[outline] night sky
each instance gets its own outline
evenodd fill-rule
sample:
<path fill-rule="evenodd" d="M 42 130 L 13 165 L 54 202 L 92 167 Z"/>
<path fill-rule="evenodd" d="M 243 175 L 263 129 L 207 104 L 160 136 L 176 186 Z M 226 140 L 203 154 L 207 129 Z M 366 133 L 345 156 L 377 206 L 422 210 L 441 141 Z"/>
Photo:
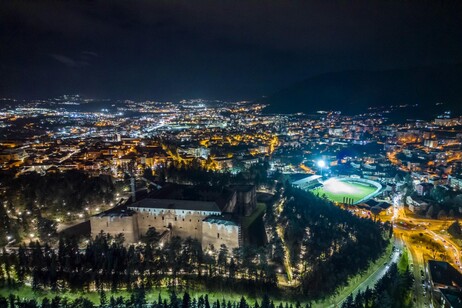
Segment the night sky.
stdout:
<path fill-rule="evenodd" d="M 251 99 L 270 94 L 295 82 L 320 73 L 348 70 L 378 70 L 430 65 L 462 63 L 462 1 L 428 1 L 422 0 L 390 1 L 260 1 L 21 1 L 0 2 L 0 95 L 24 98 L 42 98 L 77 93 L 92 97 L 172 99 L 204 97 L 222 99 Z"/>

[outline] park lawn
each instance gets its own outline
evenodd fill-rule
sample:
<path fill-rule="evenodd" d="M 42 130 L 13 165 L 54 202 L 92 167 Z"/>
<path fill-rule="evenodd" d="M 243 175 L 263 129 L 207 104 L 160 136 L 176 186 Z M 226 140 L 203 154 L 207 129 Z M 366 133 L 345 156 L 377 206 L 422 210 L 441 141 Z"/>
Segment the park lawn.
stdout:
<path fill-rule="evenodd" d="M 39 304 L 46 297 L 50 300 L 56 296 L 64 297 L 70 300 L 75 300 L 76 298 L 83 297 L 91 301 L 96 305 L 100 305 L 100 296 L 98 292 L 94 291 L 87 292 L 79 291 L 67 291 L 53 292 L 48 290 L 46 291 L 33 291 L 31 287 L 27 286 L 23 286 L 16 288 L 0 288 L 0 295 L 7 298 L 11 294 L 18 296 L 22 299 L 35 299 Z M 223 299 L 233 302 L 239 302 L 243 295 L 246 300 L 252 307 L 255 302 L 261 303 L 263 295 L 256 298 L 238 293 L 230 292 L 210 292 L 194 290 L 185 290 L 190 294 L 191 298 L 195 298 L 197 299 L 201 296 L 209 295 L 208 296 L 210 304 L 218 300 L 221 303 Z M 154 288 L 150 290 L 146 290 L 146 301 L 150 303 L 157 301 L 160 293 L 162 300 L 169 299 L 170 295 L 168 288 Z M 126 300 L 130 297 L 133 291 L 122 290 L 117 292 L 106 291 L 106 297 L 108 302 L 112 295 L 115 298 L 122 297 Z M 273 298 L 270 294 L 270 298 L 276 305 L 288 303 L 295 305 L 296 301 L 292 299 L 285 300 L 280 298 Z M 177 296 L 181 300 L 185 291 L 178 291 Z M 300 303 L 304 306 L 309 303 L 302 300 Z"/>
<path fill-rule="evenodd" d="M 363 198 L 377 190 L 377 188 L 371 185 L 367 185 L 345 181 L 341 183 L 351 187 L 352 193 L 339 192 L 335 190 L 335 185 L 327 186 L 322 186 L 312 190 L 312 193 L 321 197 L 325 194 L 328 199 L 334 202 L 344 202 L 344 197 L 351 198 L 353 199 L 353 203 Z"/>
<path fill-rule="evenodd" d="M 397 265 L 400 272 L 402 273 L 406 271 L 408 269 L 409 265 L 409 257 L 408 250 L 406 249 L 404 249 Z"/>
<path fill-rule="evenodd" d="M 65 297 L 70 300 L 73 300 L 81 296 L 83 296 L 88 299 L 94 303 L 99 304 L 99 294 L 96 292 L 83 292 L 77 291 L 73 292 L 71 291 L 67 291 L 53 292 L 48 290 L 46 291 L 33 291 L 31 287 L 27 286 L 22 286 L 15 288 L 9 288 L 5 287 L 0 289 L 0 295 L 7 298 L 11 294 L 15 295 L 22 299 L 36 299 L 39 303 L 46 297 L 50 299 L 54 298 L 56 296 Z M 108 297 L 110 297 L 110 293 L 107 292 Z M 117 294 L 118 297 L 122 294 Z"/>
<path fill-rule="evenodd" d="M 40 303 L 46 297 L 50 300 L 56 296 L 64 297 L 70 300 L 74 300 L 79 297 L 83 297 L 98 305 L 100 304 L 100 296 L 98 292 L 94 291 L 87 292 L 79 291 L 67 291 L 53 292 L 48 290 L 44 291 L 33 291 L 31 287 L 23 286 L 16 288 L 0 288 L 0 295 L 7 298 L 11 293 L 23 299 L 35 299 Z M 204 297 L 207 293 L 211 303 L 217 300 L 222 301 L 223 299 L 238 302 L 242 295 L 235 293 L 213 292 L 205 292 L 188 290 L 188 292 L 193 298 L 197 298 L 203 295 Z M 159 289 L 146 290 L 146 299 L 148 303 L 152 303 L 153 301 L 157 301 L 160 292 L 162 299 L 168 299 L 170 295 L 168 288 L 161 288 Z M 108 301 L 112 295 L 116 298 L 121 296 L 125 299 L 129 298 L 133 292 L 123 290 L 116 292 L 106 291 L 106 296 Z M 247 301 L 252 303 L 256 300 L 246 295 L 245 297 Z M 182 291 L 177 294 L 181 299 L 184 292 Z M 260 302 L 261 298 L 256 299 Z"/>
<path fill-rule="evenodd" d="M 409 266 L 410 262 L 409 257 L 409 252 L 407 248 L 405 247 L 402 252 L 402 254 L 397 264 L 399 272 L 402 274 L 403 273 L 407 270 L 409 270 Z M 413 294 L 411 290 L 407 295 L 403 304 L 404 307 L 412 307 L 412 302 Z"/>

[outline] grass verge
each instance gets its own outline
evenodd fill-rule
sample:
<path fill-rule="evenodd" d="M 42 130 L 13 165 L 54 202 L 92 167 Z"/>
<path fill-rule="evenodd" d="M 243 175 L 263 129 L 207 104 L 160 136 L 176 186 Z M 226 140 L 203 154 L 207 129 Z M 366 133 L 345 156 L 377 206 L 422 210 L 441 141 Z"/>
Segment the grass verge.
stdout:
<path fill-rule="evenodd" d="M 56 296 L 65 297 L 70 300 L 73 300 L 79 297 L 83 297 L 91 301 L 96 305 L 100 305 L 100 296 L 98 292 L 94 291 L 87 292 L 81 291 L 65 291 L 53 292 L 48 290 L 46 291 L 35 291 L 30 287 L 26 286 L 22 286 L 17 288 L 0 288 L 0 295 L 7 298 L 11 293 L 23 299 L 35 299 L 40 303 L 46 296 L 49 300 Z M 222 301 L 223 299 L 233 301 L 239 301 L 242 295 L 235 293 L 213 292 L 204 292 L 187 290 L 188 292 L 193 298 L 197 298 L 203 295 L 204 297 L 207 293 L 211 303 L 217 300 Z M 156 289 L 158 288 L 146 291 L 146 298 L 149 304 L 157 300 L 160 293 L 162 299 L 167 299 L 170 295 L 169 290 L 165 288 Z M 107 300 L 112 296 L 115 298 L 122 296 L 125 300 L 131 297 L 132 292 L 123 290 L 116 292 L 106 291 Z M 253 303 L 256 299 L 246 296 L 245 295 L 246 300 Z M 182 298 L 184 291 L 176 293 L 181 298 Z M 260 303 L 261 299 L 256 298 Z"/>
<path fill-rule="evenodd" d="M 347 297 L 362 283 L 377 271 L 384 263 L 389 261 L 391 252 L 393 251 L 393 243 L 391 240 L 381 257 L 371 264 L 365 271 L 354 276 L 350 279 L 347 286 L 343 287 L 339 290 L 336 295 L 328 299 L 318 303 L 313 306 L 318 307 L 326 307 L 336 305 Z"/>

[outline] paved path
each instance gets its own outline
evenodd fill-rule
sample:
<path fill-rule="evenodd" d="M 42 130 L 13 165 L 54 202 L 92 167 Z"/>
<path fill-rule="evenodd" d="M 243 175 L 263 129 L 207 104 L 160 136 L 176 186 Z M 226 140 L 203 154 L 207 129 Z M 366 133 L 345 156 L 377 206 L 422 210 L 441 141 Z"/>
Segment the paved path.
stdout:
<path fill-rule="evenodd" d="M 391 265 L 398 262 L 400 254 L 402 251 L 402 242 L 399 247 L 396 244 L 401 242 L 397 241 L 396 241 L 394 245 L 400 249 L 393 251 L 389 260 L 375 272 L 364 281 L 352 292 L 354 297 L 360 290 L 360 292 L 364 292 L 367 288 L 372 289 L 373 289 L 375 285 L 386 273 L 389 269 Z"/>
<path fill-rule="evenodd" d="M 351 293 L 354 298 L 358 292 L 364 292 L 368 288 L 373 289 L 378 280 L 380 280 L 386 273 L 392 264 L 398 262 L 400 255 L 403 249 L 403 242 L 399 239 L 395 238 L 394 244 L 397 249 L 391 253 L 388 261 L 381 266 L 373 273 L 355 288 Z M 350 294 L 349 294 L 336 304 L 335 307 L 340 307 L 342 304 Z"/>

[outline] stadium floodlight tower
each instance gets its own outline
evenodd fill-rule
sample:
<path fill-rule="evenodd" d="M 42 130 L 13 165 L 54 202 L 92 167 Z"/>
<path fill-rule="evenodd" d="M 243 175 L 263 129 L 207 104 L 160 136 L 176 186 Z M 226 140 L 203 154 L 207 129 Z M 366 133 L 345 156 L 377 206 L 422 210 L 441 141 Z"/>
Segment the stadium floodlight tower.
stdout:
<path fill-rule="evenodd" d="M 317 163 L 318 167 L 320 167 L 321 171 L 321 178 L 323 175 L 323 170 L 326 165 L 325 161 L 323 160 L 319 160 Z"/>

